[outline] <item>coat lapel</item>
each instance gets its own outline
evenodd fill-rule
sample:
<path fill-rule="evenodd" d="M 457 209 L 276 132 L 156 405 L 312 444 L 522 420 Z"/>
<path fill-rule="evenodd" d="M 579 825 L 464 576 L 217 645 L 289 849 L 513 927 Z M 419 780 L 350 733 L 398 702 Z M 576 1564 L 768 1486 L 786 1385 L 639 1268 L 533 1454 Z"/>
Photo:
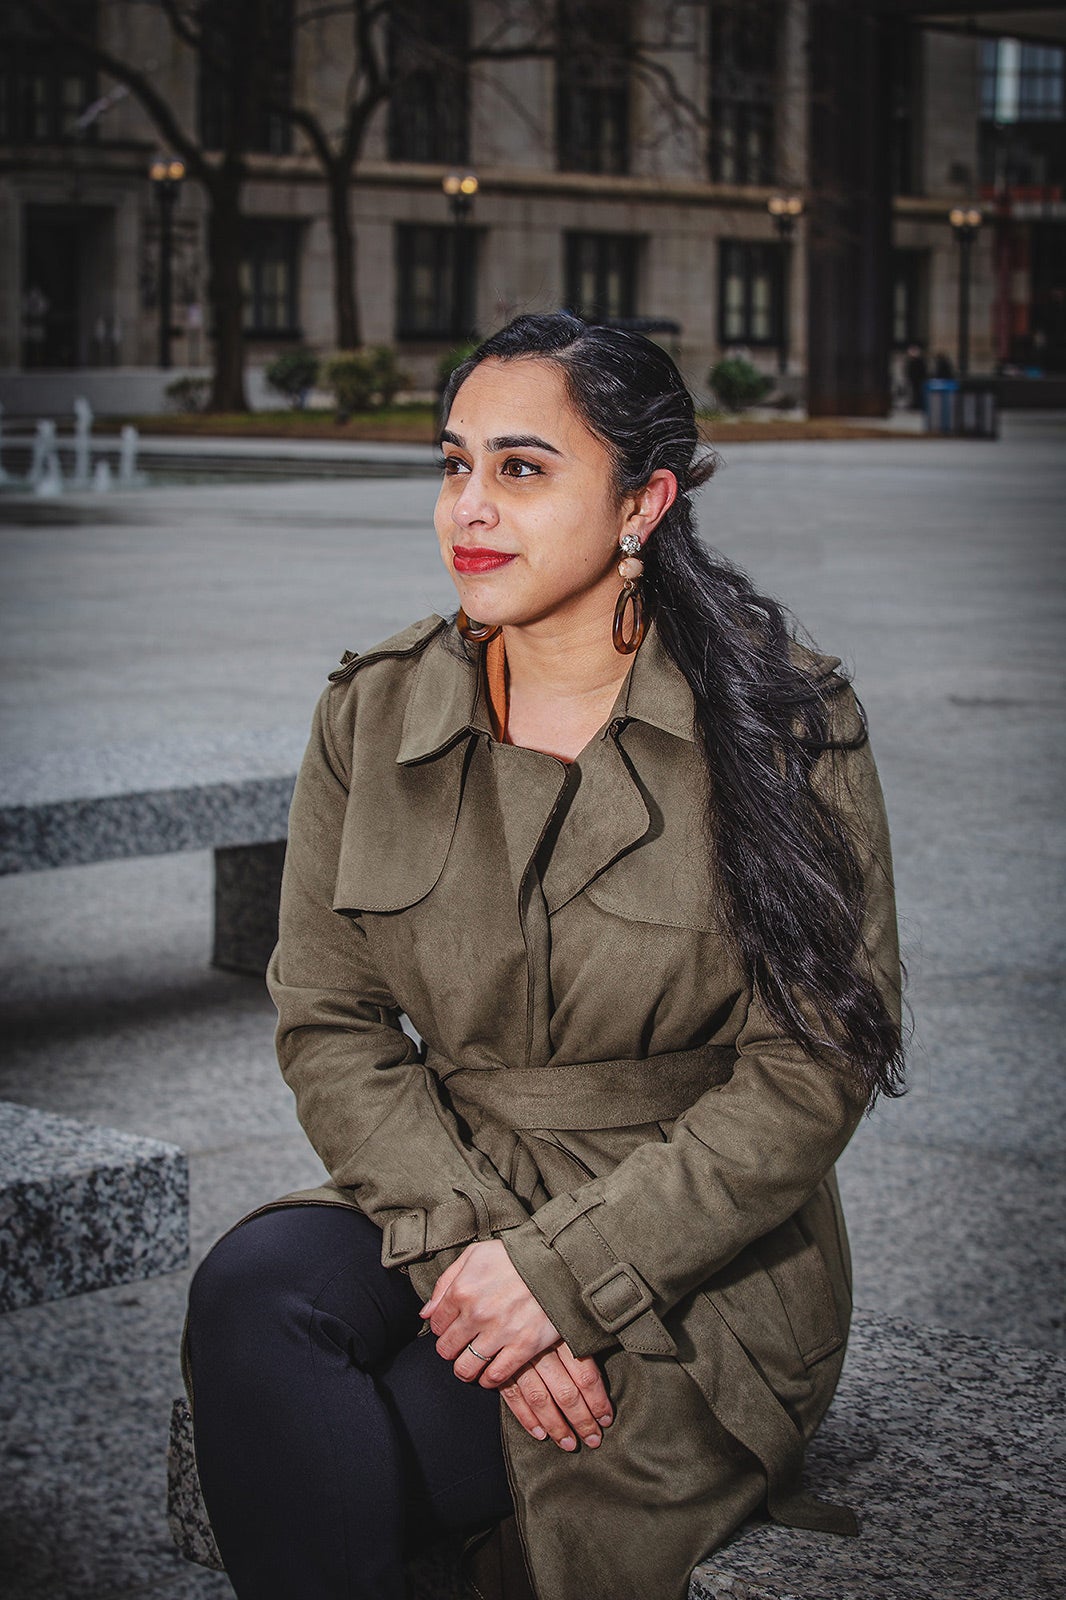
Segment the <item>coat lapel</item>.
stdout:
<path fill-rule="evenodd" d="M 649 832 L 649 812 L 631 769 L 613 733 L 608 732 L 585 749 L 578 761 L 577 786 L 541 879 L 548 912 L 554 913 Z"/>

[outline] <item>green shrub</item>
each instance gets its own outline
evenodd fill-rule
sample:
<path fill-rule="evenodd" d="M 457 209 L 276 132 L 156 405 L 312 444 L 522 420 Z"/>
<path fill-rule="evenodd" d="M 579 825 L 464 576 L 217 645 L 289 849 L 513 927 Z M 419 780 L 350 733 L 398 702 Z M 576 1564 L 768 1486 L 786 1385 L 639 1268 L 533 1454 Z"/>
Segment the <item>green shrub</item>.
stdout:
<path fill-rule="evenodd" d="M 369 350 L 375 382 L 376 404 L 381 407 L 389 407 L 393 402 L 398 392 L 409 387 L 412 381 L 409 373 L 399 365 L 399 360 L 396 352 L 391 346 L 375 346 Z"/>
<path fill-rule="evenodd" d="M 732 357 L 718 362 L 710 371 L 709 382 L 719 402 L 729 411 L 738 412 L 765 399 L 774 386 L 774 380 L 760 372 L 752 363 L 741 357 Z"/>
<path fill-rule="evenodd" d="M 278 354 L 266 367 L 264 376 L 268 385 L 287 399 L 291 405 L 298 409 L 303 409 L 309 391 L 314 387 L 318 377 L 319 363 L 317 355 L 309 348 L 300 347 Z"/>
<path fill-rule="evenodd" d="M 186 375 L 170 381 L 165 388 L 165 396 L 173 409 L 187 413 L 196 413 L 205 411 L 211 392 L 211 382 L 210 378 Z"/>
<path fill-rule="evenodd" d="M 395 351 L 385 345 L 370 348 L 336 353 L 324 362 L 321 375 L 323 384 L 333 393 L 339 415 L 346 416 L 356 412 L 378 409 L 391 404 L 399 390 L 409 385 L 410 377 L 399 365 Z"/>

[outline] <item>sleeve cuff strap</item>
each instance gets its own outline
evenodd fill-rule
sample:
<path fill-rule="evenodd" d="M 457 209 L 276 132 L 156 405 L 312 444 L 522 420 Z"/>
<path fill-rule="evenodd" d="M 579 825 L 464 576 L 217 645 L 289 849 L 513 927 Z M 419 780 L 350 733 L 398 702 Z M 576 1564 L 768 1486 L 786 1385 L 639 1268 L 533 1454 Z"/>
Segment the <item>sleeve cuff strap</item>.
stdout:
<path fill-rule="evenodd" d="M 457 1192 L 453 1197 L 430 1208 L 414 1207 L 390 1217 L 383 1227 L 382 1264 L 388 1268 L 407 1266 L 436 1255 L 442 1251 L 480 1239 L 487 1239 L 506 1229 L 515 1227 L 528 1219 L 528 1212 L 511 1190 L 501 1189 L 497 1191 L 476 1191 L 470 1194 Z"/>

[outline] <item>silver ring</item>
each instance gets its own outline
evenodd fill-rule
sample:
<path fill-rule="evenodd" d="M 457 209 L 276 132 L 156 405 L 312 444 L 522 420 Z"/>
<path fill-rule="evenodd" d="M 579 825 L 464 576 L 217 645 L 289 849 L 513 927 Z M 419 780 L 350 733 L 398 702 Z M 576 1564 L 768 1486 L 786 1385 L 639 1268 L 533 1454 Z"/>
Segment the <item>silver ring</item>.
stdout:
<path fill-rule="evenodd" d="M 494 1358 L 492 1357 L 485 1357 L 478 1352 L 472 1344 L 468 1344 L 467 1349 L 478 1361 L 487 1364 Z"/>

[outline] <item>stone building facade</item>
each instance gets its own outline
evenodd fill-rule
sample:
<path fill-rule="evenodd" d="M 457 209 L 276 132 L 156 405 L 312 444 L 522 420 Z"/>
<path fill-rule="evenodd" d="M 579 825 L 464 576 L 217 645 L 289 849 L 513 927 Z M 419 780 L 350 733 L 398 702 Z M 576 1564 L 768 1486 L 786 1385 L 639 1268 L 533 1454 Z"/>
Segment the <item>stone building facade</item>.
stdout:
<path fill-rule="evenodd" d="M 774 196 L 804 196 L 808 186 L 807 0 L 702 0 L 684 5 L 637 0 L 629 26 L 650 50 L 639 70 L 598 74 L 566 49 L 566 3 L 559 8 L 558 50 L 527 58 L 471 61 L 460 82 L 424 74 L 372 117 L 349 194 L 357 249 L 355 275 L 363 341 L 396 345 L 419 385 L 431 386 L 440 354 L 471 328 L 487 332 L 517 312 L 569 305 L 589 314 L 654 320 L 698 393 L 706 390 L 708 368 L 724 354 L 741 349 L 790 391 L 801 392 L 807 357 L 806 217 L 783 239 L 768 206 Z M 1036 67 L 989 41 L 903 24 L 893 37 L 892 344 L 955 357 L 960 255 L 947 220 L 950 207 L 983 202 L 987 219 L 972 250 L 971 369 L 983 371 L 1025 349 L 1066 365 L 1061 303 L 1066 209 L 1061 200 L 1063 51 L 1048 47 Z M 137 100 L 63 44 L 29 41 L 0 70 L 0 368 L 8 374 L 89 368 L 144 377 L 157 365 L 161 226 L 147 168 L 167 147 Z M 335 349 L 331 238 L 323 173 L 301 131 L 272 120 L 248 158 L 243 245 L 244 316 L 250 369 L 298 342 Z M 209 109 L 195 55 L 173 35 L 159 6 L 130 3 L 91 7 L 102 44 L 140 65 L 193 137 L 210 137 Z M 204 195 L 185 181 L 173 214 L 173 361 L 176 371 L 201 369 L 209 362 Z M 292 98 L 314 104 L 326 125 L 340 125 L 352 61 L 349 22 L 335 13 L 295 30 L 279 56 Z M 1014 109 L 1041 123 L 1046 157 L 1026 191 L 1038 207 L 1039 250 L 992 222 L 1002 188 L 1003 120 L 1012 92 Z M 497 32 L 510 0 L 476 0 L 426 8 L 477 40 Z M 479 188 L 467 217 L 457 224 L 441 180 L 451 171 L 476 173 Z M 1044 94 L 996 79 L 1025 66 Z"/>

